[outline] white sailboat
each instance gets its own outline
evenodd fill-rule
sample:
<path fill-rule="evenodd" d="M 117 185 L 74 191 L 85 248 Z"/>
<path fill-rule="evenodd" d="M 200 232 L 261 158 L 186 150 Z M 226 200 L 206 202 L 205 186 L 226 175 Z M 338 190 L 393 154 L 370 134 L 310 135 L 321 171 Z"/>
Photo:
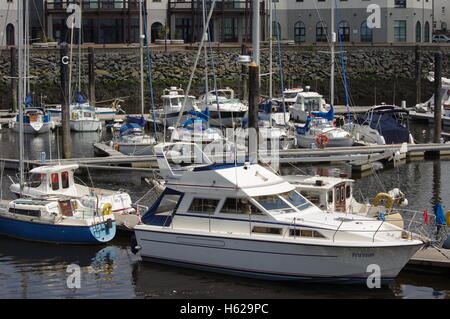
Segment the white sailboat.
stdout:
<path fill-rule="evenodd" d="M 80 21 L 78 43 L 78 88 L 77 86 L 78 91 L 75 96 L 75 101 L 70 104 L 70 119 L 69 121 L 71 130 L 77 132 L 85 132 L 100 131 L 102 128 L 102 123 L 99 118 L 94 107 L 82 96 L 81 91 L 81 52 L 82 34 L 81 23 Z M 71 78 L 72 70 L 72 59 L 73 37 L 74 29 L 76 28 L 74 19 L 71 26 L 71 49 L 70 56 L 69 79 L 69 102 L 72 98 Z M 79 6 L 80 20 L 81 21 L 82 8 Z"/>
<path fill-rule="evenodd" d="M 298 280 L 352 282 L 367 282 L 369 264 L 378 264 L 381 272 L 381 282 L 388 282 L 395 278 L 414 253 L 421 248 L 426 240 L 396 226 L 376 219 L 349 214 L 322 211 L 296 191 L 294 186 L 260 165 L 247 163 L 236 164 L 212 163 L 196 144 L 166 143 L 157 145 L 155 149 L 161 176 L 166 179 L 166 188 L 158 202 L 166 196 L 178 196 L 178 202 L 175 209 L 160 213 L 156 212 L 159 205 L 154 205 L 142 218 L 143 223 L 135 227 L 136 242 L 133 248 L 139 248 L 142 259 L 150 261 L 250 277 L 277 280 Z M 169 156 L 174 153 L 192 154 L 196 164 L 185 167 L 173 167 L 168 163 L 177 161 Z"/>

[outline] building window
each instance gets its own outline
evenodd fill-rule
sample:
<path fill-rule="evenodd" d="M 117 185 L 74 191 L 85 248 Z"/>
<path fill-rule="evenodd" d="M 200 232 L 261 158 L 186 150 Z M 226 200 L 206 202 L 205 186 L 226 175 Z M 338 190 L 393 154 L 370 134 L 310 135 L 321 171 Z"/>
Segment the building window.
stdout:
<path fill-rule="evenodd" d="M 420 22 L 417 22 L 416 25 L 416 42 L 418 43 L 422 42 L 421 27 L 421 26 Z"/>
<path fill-rule="evenodd" d="M 279 22 L 273 21 L 272 24 L 273 37 L 279 40 L 281 40 L 281 26 Z"/>
<path fill-rule="evenodd" d="M 306 31 L 305 24 L 302 22 L 296 22 L 294 26 L 294 41 L 297 42 L 305 42 L 306 40 Z"/>
<path fill-rule="evenodd" d="M 395 8 L 406 8 L 406 1 L 408 0 L 395 0 L 394 5 Z"/>
<path fill-rule="evenodd" d="M 425 23 L 424 30 L 424 42 L 430 42 L 430 25 L 428 21 Z"/>
<path fill-rule="evenodd" d="M 327 28 L 324 22 L 322 21 L 320 21 L 316 26 L 316 42 L 327 42 Z"/>
<path fill-rule="evenodd" d="M 349 42 L 350 40 L 350 26 L 348 22 L 347 21 L 343 21 L 339 23 L 338 28 L 339 32 L 338 32 L 340 40 L 340 41 L 345 42 Z"/>
<path fill-rule="evenodd" d="M 6 45 L 15 45 L 15 34 L 14 25 L 12 24 L 8 24 L 6 27 Z"/>
<path fill-rule="evenodd" d="M 367 21 L 365 20 L 361 25 L 360 35 L 361 37 L 361 42 L 373 42 L 373 29 L 369 28 L 367 25 Z"/>
<path fill-rule="evenodd" d="M 397 42 L 406 42 L 406 21 L 404 20 L 395 20 L 394 23 L 394 41 Z"/>

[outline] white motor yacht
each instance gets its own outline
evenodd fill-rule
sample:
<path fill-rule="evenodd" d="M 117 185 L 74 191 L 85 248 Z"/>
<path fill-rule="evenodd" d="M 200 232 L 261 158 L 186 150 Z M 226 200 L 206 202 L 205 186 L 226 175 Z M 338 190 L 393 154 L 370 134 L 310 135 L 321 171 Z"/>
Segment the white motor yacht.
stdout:
<path fill-rule="evenodd" d="M 180 88 L 175 87 L 171 87 L 168 89 L 164 89 L 163 93 L 161 97 L 162 101 L 162 108 L 159 108 L 154 111 L 156 121 L 163 123 L 166 127 L 173 126 L 177 123 L 181 109 L 185 99 L 184 90 Z M 180 122 L 185 122 L 188 118 L 188 111 L 196 109 L 196 101 L 194 96 L 188 96 L 186 102 Z"/>
<path fill-rule="evenodd" d="M 297 98 L 294 104 L 289 107 L 289 111 L 291 115 L 291 119 L 298 122 L 304 123 L 311 114 L 311 112 L 324 112 L 328 111 L 328 107 L 322 95 L 318 94 L 320 93 L 310 91 L 310 87 L 308 85 L 304 91 L 298 93 Z"/>
<path fill-rule="evenodd" d="M 373 264 L 379 268 L 382 284 L 395 278 L 408 261 L 424 244 L 427 240 L 394 225 L 372 218 L 357 215 L 322 210 L 303 197 L 294 186 L 260 165 L 247 163 L 213 163 L 196 144 L 164 143 L 156 146 L 155 151 L 161 175 L 166 181 L 166 187 L 159 200 L 142 216 L 142 223 L 134 227 L 136 240 L 132 248 L 139 251 L 144 260 L 243 276 L 277 280 L 297 280 L 355 282 L 367 283 Z M 175 209 L 157 213 L 158 205 L 164 196 L 178 196 L 178 202 Z M 194 164 L 186 166 L 177 165 L 178 158 L 175 154 L 191 154 Z"/>
<path fill-rule="evenodd" d="M 215 126 L 233 127 L 233 124 L 242 120 L 248 110 L 248 106 L 244 104 L 238 99 L 234 98 L 234 90 L 228 87 L 228 88 L 209 91 L 208 93 L 201 96 L 198 101 L 198 105 L 201 111 L 208 109 L 210 113 L 211 124 Z"/>

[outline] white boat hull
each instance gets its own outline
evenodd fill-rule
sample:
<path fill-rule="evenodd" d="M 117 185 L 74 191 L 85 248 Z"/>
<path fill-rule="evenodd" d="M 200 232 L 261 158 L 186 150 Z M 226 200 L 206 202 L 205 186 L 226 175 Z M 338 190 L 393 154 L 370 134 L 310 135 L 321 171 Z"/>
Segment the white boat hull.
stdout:
<path fill-rule="evenodd" d="M 381 270 L 381 281 L 387 282 L 395 278 L 400 271 L 412 256 L 423 245 L 376 247 L 351 247 L 327 245 L 293 243 L 273 240 L 252 235 L 246 239 L 241 235 L 234 237 L 232 235 L 214 236 L 206 232 L 182 232 L 171 229 L 145 225 L 135 227 L 137 243 L 141 248 L 141 256 L 145 259 L 166 263 L 174 263 L 179 265 L 245 276 L 276 280 L 302 280 L 356 282 L 366 282 L 368 277 L 373 271 L 368 265 L 378 265 Z"/>
<path fill-rule="evenodd" d="M 33 123 L 24 123 L 23 125 L 23 129 L 25 134 L 40 134 L 47 133 L 52 129 L 54 128 L 54 123 L 52 122 L 43 123 L 39 122 L 35 122 Z M 10 125 L 14 132 L 19 132 L 19 123 L 17 122 L 12 122 Z"/>
<path fill-rule="evenodd" d="M 328 142 L 325 146 L 328 147 L 349 147 L 353 145 L 354 141 L 352 137 L 332 137 L 334 138 L 330 138 Z M 312 144 L 316 144 L 316 137 L 318 136 L 312 135 L 297 135 L 296 137 L 297 145 L 304 148 L 310 148 Z"/>
<path fill-rule="evenodd" d="M 70 120 L 70 127 L 72 131 L 81 132 L 88 132 L 97 131 L 101 130 L 102 125 L 100 120 Z"/>
<path fill-rule="evenodd" d="M 153 146 L 154 148 L 154 143 L 144 144 L 133 144 L 119 143 L 115 143 L 114 148 L 120 152 L 125 155 L 153 155 L 154 153 Z"/>

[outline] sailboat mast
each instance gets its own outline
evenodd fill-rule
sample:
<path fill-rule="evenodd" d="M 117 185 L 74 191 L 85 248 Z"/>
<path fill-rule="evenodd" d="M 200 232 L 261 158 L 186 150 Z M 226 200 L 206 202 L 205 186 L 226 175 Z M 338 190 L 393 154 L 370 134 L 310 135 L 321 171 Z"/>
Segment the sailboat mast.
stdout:
<path fill-rule="evenodd" d="M 333 106 L 334 104 L 335 86 L 334 88 L 335 68 L 335 44 L 336 40 L 335 25 L 335 0 L 331 0 L 331 53 L 331 66 L 330 87 L 330 105 Z"/>
<path fill-rule="evenodd" d="M 260 4 L 259 0 L 253 0 L 253 21 L 252 23 L 254 24 L 253 29 L 253 60 L 259 67 L 260 63 Z"/>
<path fill-rule="evenodd" d="M 272 6 L 272 0 L 268 0 L 269 4 L 269 100 L 272 100 L 273 96 L 273 83 L 272 85 L 273 79 L 273 41 L 272 39 L 273 35 L 273 31 Z"/>
<path fill-rule="evenodd" d="M 207 47 L 205 44 L 204 49 L 204 53 L 205 73 L 205 92 L 206 90 L 205 98 L 205 102 L 206 108 L 208 105 L 208 97 L 209 89 L 208 68 L 208 64 Z M 204 27 L 203 30 L 207 30 L 206 25 L 206 13 L 205 0 L 202 0 L 203 16 L 203 23 Z M 207 31 L 201 36 L 205 37 L 205 42 L 209 41 L 208 32 L 209 31 Z"/>
<path fill-rule="evenodd" d="M 22 193 L 24 185 L 24 127 L 23 118 L 24 84 L 24 51 L 24 27 L 23 22 L 24 15 L 23 4 L 23 0 L 19 0 L 18 3 L 18 78 L 18 92 L 17 107 L 19 111 L 19 175 L 20 189 Z"/>
<path fill-rule="evenodd" d="M 81 50 L 82 32 L 82 3 L 80 3 L 80 25 L 78 37 L 78 91 L 81 92 Z"/>
<path fill-rule="evenodd" d="M 143 28 L 143 17 L 142 13 L 143 9 L 142 7 L 144 2 L 140 0 L 139 9 L 139 23 L 140 53 L 140 85 L 141 107 L 141 114 L 143 117 L 144 111 L 144 74 L 143 63 L 144 65 L 143 56 L 143 41 L 144 37 Z"/>

